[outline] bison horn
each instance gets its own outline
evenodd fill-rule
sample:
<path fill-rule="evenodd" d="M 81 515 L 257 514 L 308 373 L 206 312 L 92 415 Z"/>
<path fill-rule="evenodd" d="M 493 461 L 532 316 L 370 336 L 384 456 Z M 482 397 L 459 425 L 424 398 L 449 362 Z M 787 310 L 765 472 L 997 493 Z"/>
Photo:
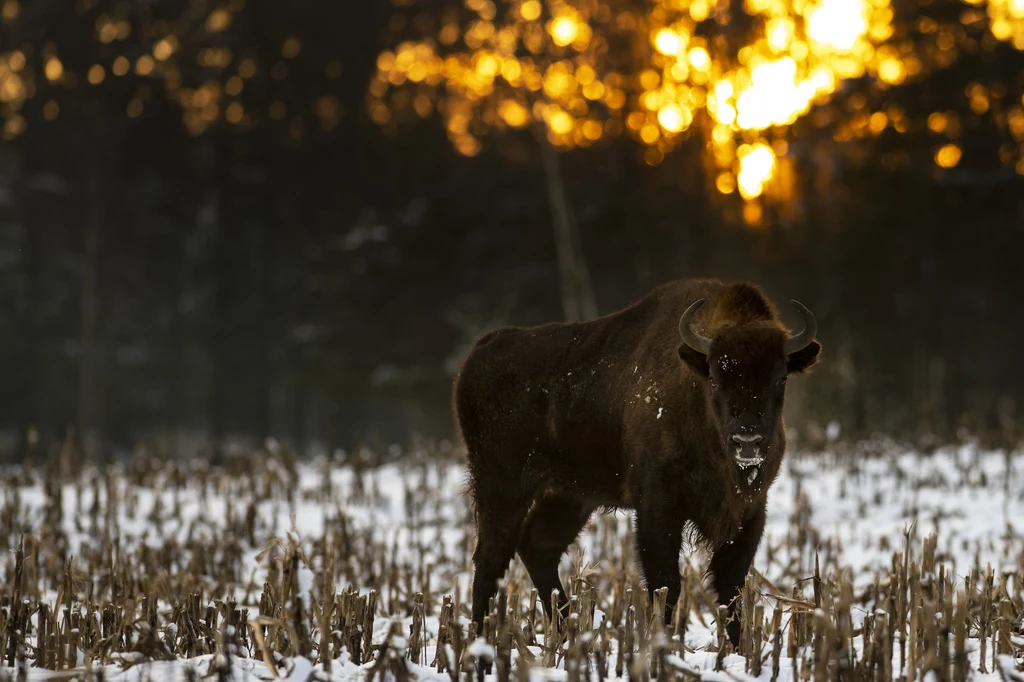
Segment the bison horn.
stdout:
<path fill-rule="evenodd" d="M 817 324 L 816 319 L 808 308 L 796 300 L 790 300 L 791 303 L 803 317 L 805 326 L 804 330 L 797 335 L 791 336 L 786 340 L 785 351 L 787 355 L 800 351 L 808 346 L 814 341 L 817 331 Z"/>
<path fill-rule="evenodd" d="M 699 299 L 689 306 L 682 315 L 679 322 L 679 332 L 682 339 L 688 347 L 706 356 L 710 353 L 711 339 L 703 336 L 694 331 L 692 327 L 693 318 L 698 309 L 705 303 L 704 299 Z"/>

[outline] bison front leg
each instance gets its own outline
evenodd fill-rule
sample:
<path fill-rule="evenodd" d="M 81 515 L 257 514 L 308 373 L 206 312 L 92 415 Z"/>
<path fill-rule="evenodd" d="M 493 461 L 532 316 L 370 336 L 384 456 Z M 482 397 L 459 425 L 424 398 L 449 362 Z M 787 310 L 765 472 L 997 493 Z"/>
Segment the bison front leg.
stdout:
<path fill-rule="evenodd" d="M 680 595 L 681 583 L 679 567 L 679 556 L 682 539 L 682 531 L 685 521 L 680 515 L 678 510 L 658 499 L 645 502 L 638 507 L 636 519 L 636 531 L 639 557 L 650 599 L 653 601 L 655 591 L 663 587 L 668 588 L 665 615 L 665 623 L 670 625 Z"/>
<path fill-rule="evenodd" d="M 734 646 L 738 646 L 740 635 L 740 594 L 763 533 L 765 521 L 765 511 L 761 508 L 753 518 L 747 520 L 737 535 L 715 551 L 710 562 L 709 571 L 713 576 L 713 583 L 717 593 L 719 604 L 727 606 L 730 619 L 726 626 L 726 631 L 730 640 Z"/>

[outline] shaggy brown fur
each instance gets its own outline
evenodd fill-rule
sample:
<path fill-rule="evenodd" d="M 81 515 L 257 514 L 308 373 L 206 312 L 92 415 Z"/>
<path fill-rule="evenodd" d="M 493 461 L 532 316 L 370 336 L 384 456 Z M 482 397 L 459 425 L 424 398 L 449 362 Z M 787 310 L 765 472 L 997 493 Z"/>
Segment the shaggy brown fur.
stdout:
<path fill-rule="evenodd" d="M 816 362 L 821 348 L 817 341 L 787 357 L 783 348 L 788 334 L 771 303 L 757 287 L 744 283 L 727 285 L 715 280 L 685 280 L 668 283 L 621 311 L 587 323 L 500 328 L 481 337 L 465 361 L 454 385 L 454 408 L 468 452 L 470 490 L 475 503 L 478 543 L 474 556 L 473 619 L 481 626 L 489 601 L 515 552 L 519 553 L 537 589 L 545 598 L 556 588 L 565 595 L 557 573 L 560 558 L 597 507 L 635 508 L 639 556 L 649 591 L 669 587 L 666 619 L 670 619 L 680 592 L 678 558 L 687 522 L 712 553 L 709 569 L 721 603 L 733 606 L 763 532 L 767 490 L 778 474 L 787 442 L 781 416 L 786 374 L 803 372 Z M 682 313 L 699 298 L 706 300 L 693 319 L 693 330 L 713 340 L 708 356 L 681 343 L 678 327 Z M 760 466 L 739 465 L 737 436 L 762 435 Z M 727 631 L 735 644 L 740 630 L 734 617 Z"/>

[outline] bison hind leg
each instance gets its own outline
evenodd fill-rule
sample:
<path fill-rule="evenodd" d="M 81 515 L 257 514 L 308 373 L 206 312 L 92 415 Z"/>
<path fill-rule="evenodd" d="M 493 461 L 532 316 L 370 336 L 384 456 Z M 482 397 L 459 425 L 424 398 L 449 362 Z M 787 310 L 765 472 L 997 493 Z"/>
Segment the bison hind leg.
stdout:
<path fill-rule="evenodd" d="M 527 519 L 517 550 L 542 600 L 545 611 L 550 619 L 553 614 L 552 605 L 550 601 L 552 590 L 558 589 L 559 593 L 557 608 L 561 611 L 567 603 L 567 596 L 558 574 L 558 568 L 562 556 L 586 524 L 594 508 L 585 504 L 574 498 L 563 495 L 544 496 L 537 501 Z"/>
<path fill-rule="evenodd" d="M 531 502 L 530 491 L 521 489 L 513 482 L 502 480 L 500 485 L 485 485 L 480 476 L 472 476 L 470 486 L 474 502 L 477 532 L 477 544 L 473 555 L 474 571 L 472 591 L 472 617 L 477 626 L 479 634 L 483 634 L 484 619 L 488 612 L 490 599 L 496 594 L 498 581 L 503 577 L 515 553 L 516 545 Z"/>

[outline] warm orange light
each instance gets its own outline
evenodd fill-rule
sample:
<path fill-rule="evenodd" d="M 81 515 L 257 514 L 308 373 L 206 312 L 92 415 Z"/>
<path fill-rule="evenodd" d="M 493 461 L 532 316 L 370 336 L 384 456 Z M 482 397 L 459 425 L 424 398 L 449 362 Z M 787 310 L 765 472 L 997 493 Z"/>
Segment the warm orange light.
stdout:
<path fill-rule="evenodd" d="M 548 119 L 549 126 L 552 131 L 560 135 L 567 135 L 572 131 L 574 123 L 572 117 L 567 113 L 559 109 L 550 115 Z"/>
<path fill-rule="evenodd" d="M 658 113 L 658 121 L 665 130 L 671 133 L 676 133 L 680 132 L 688 127 L 692 120 L 692 116 L 687 109 L 686 111 L 676 103 L 670 103 L 660 109 Z"/>
<path fill-rule="evenodd" d="M 8 55 L 8 66 L 11 71 L 15 73 L 19 72 L 24 68 L 26 61 L 24 53 L 19 50 L 16 50 Z"/>
<path fill-rule="evenodd" d="M 154 59 L 148 55 L 143 55 L 136 61 L 135 70 L 136 74 L 143 76 L 147 76 L 153 71 L 155 64 Z"/>
<path fill-rule="evenodd" d="M 837 90 L 844 79 L 870 74 L 889 86 L 907 81 L 928 65 L 896 44 L 889 44 L 895 13 L 889 0 L 743 0 L 743 8 L 759 25 L 746 44 L 726 47 L 697 26 L 700 21 L 725 19 L 725 6 L 709 0 L 653 0 L 644 11 L 630 5 L 609 11 L 605 3 L 558 0 L 514 0 L 508 13 L 490 0 L 463 0 L 464 9 L 475 16 L 463 23 L 442 17 L 421 40 L 409 40 L 379 54 L 376 74 L 369 87 L 369 116 L 382 125 L 398 120 L 401 113 L 440 113 L 452 144 L 467 156 L 481 150 L 479 137 L 491 128 L 521 128 L 543 119 L 552 142 L 562 149 L 588 145 L 607 135 L 628 134 L 645 145 L 644 158 L 648 164 L 660 163 L 688 130 L 703 137 L 717 191 L 739 194 L 750 204 L 768 191 L 784 196 L 790 172 L 776 157 L 786 155 L 784 130 Z M 872 112 L 861 106 L 850 129 L 859 135 L 908 130 L 908 118 L 889 110 Z M 612 43 L 623 39 L 636 47 L 641 66 L 619 65 L 610 58 Z M 693 125 L 699 114 L 707 116 L 709 125 Z M 1024 0 L 978 0 L 991 3 L 1020 3 Z"/>
<path fill-rule="evenodd" d="M 0 17 L 7 21 L 14 21 L 18 16 L 20 11 L 20 7 L 17 0 L 6 0 L 6 2 L 0 3 Z"/>
<path fill-rule="evenodd" d="M 157 42 L 153 49 L 153 56 L 159 61 L 165 61 L 171 57 L 175 49 L 174 44 L 169 38 L 164 38 Z"/>
<path fill-rule="evenodd" d="M 764 189 L 764 184 L 773 176 L 775 164 L 775 155 L 771 147 L 763 143 L 759 143 L 752 145 L 744 145 L 738 150 L 739 170 L 737 181 L 741 195 L 745 199 L 751 199 L 761 195 Z"/>
<path fill-rule="evenodd" d="M 504 100 L 499 107 L 499 113 L 503 120 L 510 126 L 514 128 L 520 128 L 526 125 L 529 121 L 529 113 L 526 108 L 514 100 Z"/>
<path fill-rule="evenodd" d="M 656 49 L 661 53 L 665 55 L 672 55 L 677 54 L 683 45 L 680 35 L 671 29 L 667 28 L 663 28 L 657 32 L 654 38 L 653 43 Z"/>
<path fill-rule="evenodd" d="M 576 40 L 579 33 L 579 27 L 576 21 L 572 17 L 566 16 L 560 16 L 552 21 L 550 27 L 550 33 L 555 44 L 563 47 L 570 45 Z"/>
<path fill-rule="evenodd" d="M 935 163 L 942 168 L 951 168 L 956 166 L 960 161 L 962 154 L 960 147 L 951 143 L 943 146 L 935 153 Z"/>
<path fill-rule="evenodd" d="M 89 70 L 87 76 L 88 82 L 93 85 L 97 85 L 103 82 L 105 78 L 105 70 L 100 64 L 94 64 Z"/>
<path fill-rule="evenodd" d="M 212 12 L 207 18 L 205 25 L 207 30 L 211 32 L 219 32 L 225 30 L 231 24 L 232 14 L 227 8 L 218 8 Z"/>
<path fill-rule="evenodd" d="M 692 67 L 699 71 L 706 71 L 710 66 L 710 56 L 706 49 L 698 46 L 691 49 L 688 54 L 689 61 Z"/>
<path fill-rule="evenodd" d="M 763 210 L 759 202 L 751 201 L 745 204 L 744 204 L 742 213 L 745 223 L 753 227 L 760 225 L 763 215 Z"/>
<path fill-rule="evenodd" d="M 775 51 L 780 52 L 786 50 L 792 42 L 795 28 L 792 20 L 787 17 L 771 19 L 766 26 L 766 34 L 769 46 Z"/>
<path fill-rule="evenodd" d="M 243 120 L 244 114 L 244 109 L 241 104 L 237 102 L 232 102 L 227 108 L 225 112 L 225 120 L 231 124 L 238 124 Z"/>
<path fill-rule="evenodd" d="M 19 114 L 15 114 L 7 118 L 4 124 L 3 130 L 4 138 L 9 139 L 22 135 L 27 128 L 27 122 L 25 118 Z"/>
<path fill-rule="evenodd" d="M 64 69 L 62 63 L 56 56 L 48 58 L 44 67 L 46 78 L 51 81 L 57 81 L 64 75 Z"/>
<path fill-rule="evenodd" d="M 811 39 L 822 45 L 840 52 L 851 52 L 857 42 L 868 30 L 866 15 L 869 9 L 868 5 L 860 0 L 825 0 L 807 15 L 807 32 Z"/>
<path fill-rule="evenodd" d="M 301 50 L 301 41 L 296 37 L 291 37 L 286 39 L 282 46 L 281 55 L 286 59 L 292 59 L 298 56 Z"/>
<path fill-rule="evenodd" d="M 520 7 L 519 11 L 522 18 L 527 21 L 535 21 L 541 16 L 542 8 L 541 3 L 537 0 L 526 0 Z"/>
<path fill-rule="evenodd" d="M 105 44 L 109 44 L 118 38 L 118 27 L 116 22 L 111 19 L 106 15 L 101 15 L 97 20 L 96 25 L 97 33 L 100 41 Z"/>
<path fill-rule="evenodd" d="M 904 82 L 906 76 L 906 72 L 902 62 L 899 58 L 894 57 L 890 57 L 881 62 L 878 69 L 879 77 L 885 82 L 894 85 L 898 85 Z"/>
<path fill-rule="evenodd" d="M 724 171 L 719 173 L 716 179 L 716 189 L 723 194 L 730 194 L 736 190 L 736 180 L 734 175 L 728 171 Z"/>
<path fill-rule="evenodd" d="M 885 112 L 878 111 L 873 114 L 872 115 L 869 120 L 869 127 L 874 134 L 879 134 L 888 126 L 888 118 Z"/>

